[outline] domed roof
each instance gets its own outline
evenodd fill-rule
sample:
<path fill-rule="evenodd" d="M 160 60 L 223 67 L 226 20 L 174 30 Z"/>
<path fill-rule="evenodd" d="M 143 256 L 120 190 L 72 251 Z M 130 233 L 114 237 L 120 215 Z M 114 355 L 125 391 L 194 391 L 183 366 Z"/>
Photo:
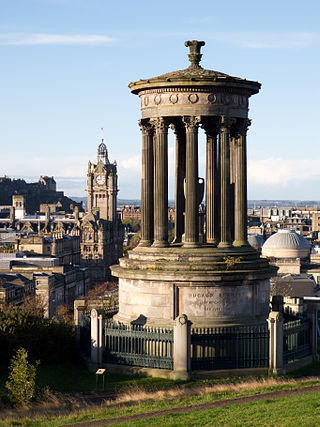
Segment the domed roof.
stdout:
<path fill-rule="evenodd" d="M 234 88 L 240 88 L 246 90 L 251 95 L 259 92 L 261 85 L 260 83 L 237 77 L 234 77 L 224 73 L 212 70 L 208 70 L 203 68 L 199 65 L 202 55 L 200 52 L 201 47 L 205 45 L 204 41 L 191 40 L 193 41 L 186 41 L 185 46 L 189 47 L 190 51 L 188 55 L 191 64 L 186 69 L 170 72 L 159 76 L 130 83 L 129 87 L 132 93 L 138 94 L 142 90 L 167 87 L 192 86 L 198 87 L 201 86 L 226 86 Z"/>
<path fill-rule="evenodd" d="M 311 249 L 311 246 L 308 241 L 294 230 L 287 229 L 283 229 L 278 231 L 278 232 L 269 237 L 263 245 L 263 249 L 293 249 L 297 250 L 304 249 Z"/>

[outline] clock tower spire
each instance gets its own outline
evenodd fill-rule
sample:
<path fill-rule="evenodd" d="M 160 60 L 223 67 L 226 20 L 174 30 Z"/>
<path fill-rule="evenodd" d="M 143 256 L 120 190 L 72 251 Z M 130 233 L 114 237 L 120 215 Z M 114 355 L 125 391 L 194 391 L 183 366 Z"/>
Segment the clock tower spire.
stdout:
<path fill-rule="evenodd" d="M 117 216 L 117 203 L 116 205 L 118 191 L 117 184 L 117 167 L 115 161 L 112 165 L 108 158 L 108 152 L 102 136 L 102 140 L 98 147 L 97 164 L 89 163 L 88 167 L 87 180 L 88 211 L 99 210 L 99 217 L 102 219 L 114 222 Z"/>

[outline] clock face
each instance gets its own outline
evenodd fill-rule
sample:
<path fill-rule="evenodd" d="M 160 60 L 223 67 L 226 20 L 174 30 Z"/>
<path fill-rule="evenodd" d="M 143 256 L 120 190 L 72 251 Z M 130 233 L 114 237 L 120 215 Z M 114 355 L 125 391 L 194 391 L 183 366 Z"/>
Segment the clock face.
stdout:
<path fill-rule="evenodd" d="M 103 175 L 98 175 L 96 178 L 96 183 L 99 185 L 103 185 L 105 182 L 105 176 Z"/>

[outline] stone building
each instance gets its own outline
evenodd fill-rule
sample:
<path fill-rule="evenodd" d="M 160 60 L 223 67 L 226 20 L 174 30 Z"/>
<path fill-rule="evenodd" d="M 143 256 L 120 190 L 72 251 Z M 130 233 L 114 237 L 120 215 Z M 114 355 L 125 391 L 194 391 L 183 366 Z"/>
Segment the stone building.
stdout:
<path fill-rule="evenodd" d="M 305 238 L 294 230 L 290 229 L 282 229 L 268 238 L 262 247 L 262 256 L 269 258 L 272 264 L 278 267 L 278 274 L 284 273 L 299 274 L 301 273 L 301 267 L 303 262 L 308 263 L 310 259 L 311 245 Z"/>
<path fill-rule="evenodd" d="M 19 234 L 15 242 L 15 250 L 18 252 L 22 252 L 26 255 L 31 256 L 36 254 L 42 256 L 50 256 L 58 258 L 60 265 L 80 265 L 80 234 L 76 235 L 63 234 L 62 232 L 53 232 L 48 235 L 36 234 Z"/>
<path fill-rule="evenodd" d="M 117 174 L 117 166 L 115 161 L 112 165 L 108 158 L 107 148 L 103 140 L 98 147 L 97 160 L 96 164 L 89 162 L 87 176 L 88 212 L 83 218 L 81 222 L 81 264 L 87 266 L 90 271 L 92 279 L 104 280 L 110 277 L 110 265 L 117 263 L 122 254 L 123 247 L 124 231 L 119 217 L 117 211 L 117 195 L 118 191 Z"/>
<path fill-rule="evenodd" d="M 26 297 L 32 298 L 36 296 L 40 297 L 45 307 L 46 315 L 49 317 L 56 315 L 62 306 L 67 306 L 72 309 L 73 302 L 76 298 L 87 293 L 90 287 L 90 277 L 88 269 L 83 267 L 69 266 L 60 266 L 58 258 L 39 257 L 19 258 L 13 254 L 4 258 L 0 258 L 0 303 L 21 305 Z"/>

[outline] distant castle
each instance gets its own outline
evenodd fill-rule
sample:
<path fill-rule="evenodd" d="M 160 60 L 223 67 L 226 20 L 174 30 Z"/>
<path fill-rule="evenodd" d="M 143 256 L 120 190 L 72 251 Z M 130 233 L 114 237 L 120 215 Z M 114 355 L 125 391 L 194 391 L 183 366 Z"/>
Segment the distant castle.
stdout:
<path fill-rule="evenodd" d="M 76 202 L 64 195 L 64 191 L 56 191 L 56 182 L 53 177 L 45 176 L 40 176 L 39 182 L 28 183 L 22 179 L 12 179 L 6 176 L 0 178 L 0 205 L 5 205 L 10 206 L 12 202 L 12 197 L 17 195 L 24 196 L 25 202 L 25 211 L 31 214 L 36 213 L 39 209 L 41 204 L 59 204 L 59 209 L 69 214 L 73 210 L 75 206 L 78 206 L 79 210 L 83 212 L 82 204 Z"/>

